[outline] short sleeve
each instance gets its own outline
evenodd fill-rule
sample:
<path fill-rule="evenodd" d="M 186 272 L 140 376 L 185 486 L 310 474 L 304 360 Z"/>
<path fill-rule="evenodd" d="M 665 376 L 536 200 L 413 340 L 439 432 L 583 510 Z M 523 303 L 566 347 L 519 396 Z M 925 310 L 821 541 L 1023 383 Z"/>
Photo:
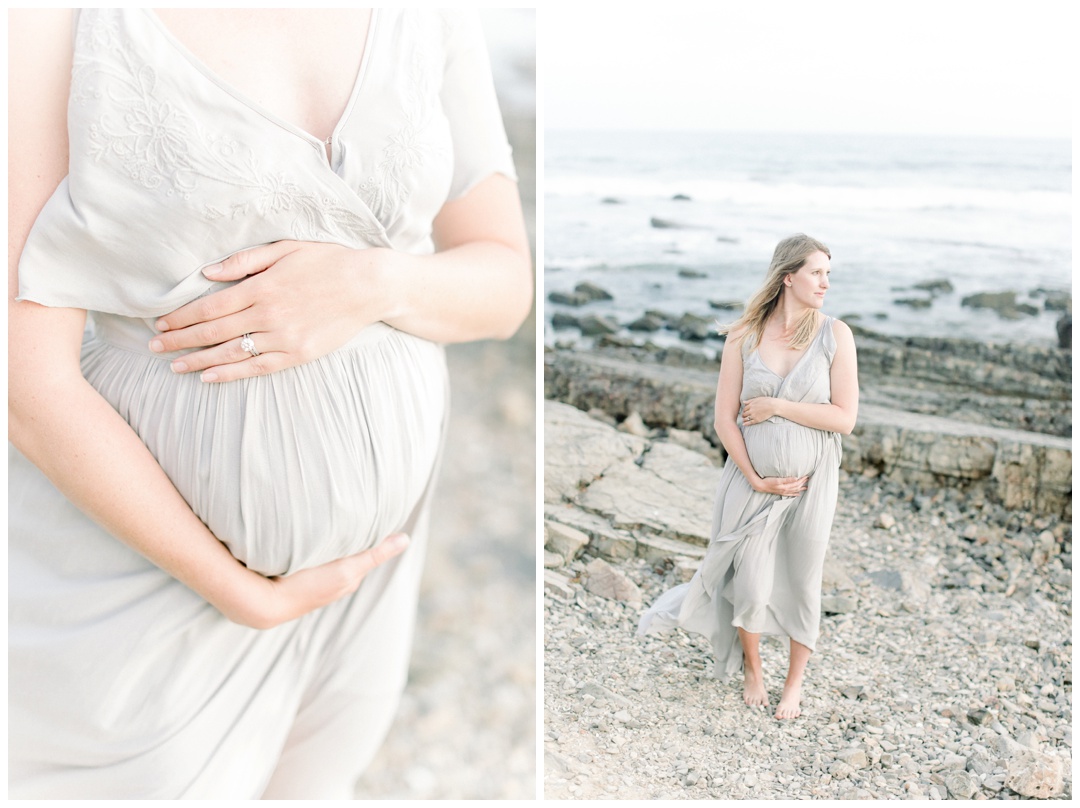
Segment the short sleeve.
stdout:
<path fill-rule="evenodd" d="M 441 101 L 449 123 L 454 155 L 454 163 L 449 199 L 458 199 L 491 174 L 499 173 L 517 181 L 510 147 L 497 101 L 489 58 L 479 18 L 475 12 L 451 15 L 448 19 L 446 55 Z"/>

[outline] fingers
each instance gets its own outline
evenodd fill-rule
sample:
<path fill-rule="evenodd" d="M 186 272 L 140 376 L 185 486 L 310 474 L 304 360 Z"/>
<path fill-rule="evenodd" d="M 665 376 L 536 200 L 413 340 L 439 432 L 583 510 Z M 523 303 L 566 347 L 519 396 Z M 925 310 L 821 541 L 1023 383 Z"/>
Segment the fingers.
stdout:
<path fill-rule="evenodd" d="M 243 310 L 238 312 L 220 313 L 209 321 L 201 322 L 176 330 L 171 330 L 154 337 L 149 344 L 150 350 L 159 353 L 209 346 L 216 346 L 238 337 L 252 330 L 251 318 Z"/>
<path fill-rule="evenodd" d="M 234 281 L 264 271 L 286 255 L 298 249 L 301 243 L 293 241 L 280 241 L 238 252 L 218 263 L 209 265 L 202 270 L 205 277 L 217 281 Z"/>
<path fill-rule="evenodd" d="M 216 292 L 193 301 L 158 319 L 154 326 L 161 332 L 172 332 L 189 326 L 214 320 L 245 310 L 252 305 L 251 290 L 243 285 L 237 285 Z"/>

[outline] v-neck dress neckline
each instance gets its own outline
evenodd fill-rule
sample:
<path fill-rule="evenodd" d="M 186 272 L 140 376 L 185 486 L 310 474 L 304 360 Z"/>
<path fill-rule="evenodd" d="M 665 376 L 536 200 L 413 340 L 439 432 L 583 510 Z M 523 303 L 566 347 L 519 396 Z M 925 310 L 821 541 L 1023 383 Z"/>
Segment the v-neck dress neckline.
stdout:
<path fill-rule="evenodd" d="M 765 362 L 760 353 L 760 345 L 754 348 L 753 352 L 762 367 L 782 382 L 786 380 L 803 362 L 813 347 L 821 337 L 823 331 L 829 325 L 831 318 L 825 314 L 824 322 L 820 325 L 815 334 L 801 356 L 785 375 L 782 376 L 770 368 Z"/>
<path fill-rule="evenodd" d="M 212 69 L 178 38 L 152 9 L 147 8 L 142 10 L 147 18 L 173 48 L 204 77 L 231 96 L 238 102 L 283 129 L 292 133 L 316 147 L 332 167 L 335 163 L 334 152 L 339 134 L 350 118 L 365 80 L 372 57 L 372 52 L 379 26 L 379 9 L 372 8 L 360 64 L 348 101 L 328 139 L 323 140 L 300 126 L 285 119 L 256 102 L 252 98 Z M 330 156 L 326 154 L 325 148 L 328 143 L 331 148 Z"/>

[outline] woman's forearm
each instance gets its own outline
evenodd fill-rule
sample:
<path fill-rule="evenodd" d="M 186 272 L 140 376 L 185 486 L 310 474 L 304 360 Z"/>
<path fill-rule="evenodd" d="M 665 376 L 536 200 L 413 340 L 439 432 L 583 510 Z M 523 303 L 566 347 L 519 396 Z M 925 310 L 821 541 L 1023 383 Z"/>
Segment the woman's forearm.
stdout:
<path fill-rule="evenodd" d="M 843 434 L 850 434 L 855 425 L 857 413 L 835 404 L 825 404 L 794 402 L 777 398 L 775 406 L 777 416 L 807 427 Z"/>
<path fill-rule="evenodd" d="M 248 608 L 269 595 L 270 581 L 243 567 L 193 512 L 141 440 L 117 412 L 80 376 L 57 374 L 50 379 L 44 376 L 12 384 L 9 393 L 9 436 L 13 444 L 50 479 L 67 498 L 109 532 L 205 598 L 229 618 L 248 625 L 258 622 Z"/>
<path fill-rule="evenodd" d="M 370 285 L 362 281 L 356 293 L 363 297 L 366 288 L 380 289 L 385 302 L 383 321 L 403 331 L 437 342 L 450 343 L 489 338 L 509 338 L 528 315 L 532 297 L 530 256 L 505 244 L 480 240 L 430 255 L 415 255 L 384 250 L 372 266 L 375 277 Z"/>
<path fill-rule="evenodd" d="M 750 461 L 741 431 L 735 421 L 714 422 L 714 427 L 729 457 L 737 466 L 743 474 L 752 484 L 760 478 Z"/>

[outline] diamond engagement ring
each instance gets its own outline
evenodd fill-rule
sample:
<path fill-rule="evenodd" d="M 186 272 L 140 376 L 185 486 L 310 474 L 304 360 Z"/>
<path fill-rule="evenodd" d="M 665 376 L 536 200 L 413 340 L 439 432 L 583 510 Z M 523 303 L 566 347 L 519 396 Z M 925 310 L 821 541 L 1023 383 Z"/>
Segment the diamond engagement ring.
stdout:
<path fill-rule="evenodd" d="M 255 344 L 250 334 L 251 333 L 245 333 L 241 341 L 240 346 L 243 350 L 249 352 L 254 357 L 260 356 L 260 352 L 256 349 Z"/>

